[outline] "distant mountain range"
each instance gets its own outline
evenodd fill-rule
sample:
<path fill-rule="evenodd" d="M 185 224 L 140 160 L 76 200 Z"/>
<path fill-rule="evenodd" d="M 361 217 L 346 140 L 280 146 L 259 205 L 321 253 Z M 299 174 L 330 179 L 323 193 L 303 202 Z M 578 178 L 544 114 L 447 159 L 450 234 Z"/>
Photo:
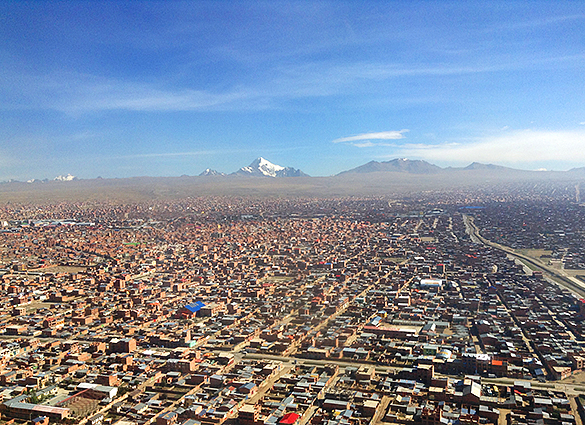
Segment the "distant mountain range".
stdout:
<path fill-rule="evenodd" d="M 291 167 L 285 167 L 274 164 L 260 156 L 248 166 L 243 167 L 230 175 L 245 176 L 270 177 L 274 178 L 289 177 L 299 177 L 308 176 L 307 174 L 298 169 Z M 198 176 L 226 176 L 226 174 L 208 168 Z"/>
<path fill-rule="evenodd" d="M 226 174 L 222 172 L 219 172 L 215 170 L 208 168 L 198 175 L 201 177 L 206 176 L 225 176 Z"/>
<path fill-rule="evenodd" d="M 67 176 L 60 175 L 54 178 L 55 181 L 72 181 L 77 180 L 77 177 L 74 176 L 70 174 L 65 175 Z"/>
<path fill-rule="evenodd" d="M 412 174 L 448 174 L 454 172 L 477 172 L 490 173 L 495 176 L 505 174 L 521 174 L 564 175 L 574 175 L 585 174 L 585 167 L 574 168 L 567 171 L 529 170 L 523 170 L 492 164 L 486 164 L 474 162 L 465 167 L 450 167 L 442 168 L 423 160 L 411 160 L 404 158 L 399 158 L 388 161 L 379 162 L 377 161 L 371 161 L 365 164 L 349 170 L 343 171 L 337 174 L 339 176 L 349 174 L 364 174 L 371 173 L 388 172 Z"/>
<path fill-rule="evenodd" d="M 55 181 L 63 182 L 68 181 L 72 181 L 79 180 L 74 176 L 70 174 L 68 174 L 64 176 L 62 175 L 57 176 L 52 180 Z M 27 180 L 27 183 L 45 183 L 49 182 L 49 179 L 36 179 L 32 178 L 34 179 Z"/>
<path fill-rule="evenodd" d="M 332 176 L 310 177 L 300 170 L 274 164 L 263 158 L 258 158 L 248 165 L 228 175 L 208 168 L 198 176 L 111 178 L 78 179 L 70 175 L 60 176 L 53 180 L 22 182 L 13 181 L 0 184 L 0 202 L 50 202 L 94 199 L 119 200 L 125 202 L 140 202 L 145 200 L 174 198 L 194 196 L 226 196 L 281 197 L 285 196 L 300 197 L 391 196 L 428 191 L 473 190 L 477 189 L 503 191 L 508 195 L 528 190 L 572 194 L 580 201 L 580 186 L 585 193 L 585 167 L 575 168 L 568 171 L 532 171 L 515 169 L 492 164 L 473 163 L 465 167 L 450 167 L 442 168 L 422 160 L 395 159 L 388 161 L 373 161 Z"/>
<path fill-rule="evenodd" d="M 391 172 L 396 173 L 417 174 L 424 175 L 465 171 L 491 172 L 498 173 L 509 172 L 530 173 L 530 171 L 515 169 L 498 165 L 475 162 L 465 167 L 452 167 L 442 168 L 423 160 L 410 160 L 406 158 L 398 158 L 392 160 L 379 162 L 374 160 L 355 168 L 338 173 L 337 176 L 356 174 L 383 173 Z M 281 177 L 310 177 L 299 169 L 291 167 L 285 167 L 274 164 L 262 157 L 259 157 L 248 166 L 243 167 L 228 175 L 233 176 L 250 176 L 280 178 Z M 224 173 L 208 168 L 198 176 L 226 176 L 229 174 Z"/>
<path fill-rule="evenodd" d="M 372 161 L 354 168 L 340 172 L 336 175 L 322 178 L 332 178 L 345 176 L 374 174 L 380 178 L 385 174 L 404 175 L 404 179 L 408 175 L 436 175 L 447 176 L 455 172 L 454 176 L 460 176 L 462 172 L 467 176 L 480 176 L 484 178 L 490 178 L 517 177 L 521 175 L 526 177 L 531 176 L 538 179 L 553 176 L 557 178 L 562 176 L 577 177 L 585 176 L 585 167 L 574 168 L 567 171 L 523 170 L 492 164 L 486 164 L 474 162 L 465 167 L 449 167 L 443 168 L 423 160 L 412 160 L 405 158 L 397 158 L 387 161 Z M 242 167 L 236 171 L 229 174 L 209 168 L 200 173 L 197 177 L 239 177 L 237 176 L 278 178 L 289 177 L 311 177 L 302 170 L 275 164 L 260 156 L 249 165 Z M 56 176 L 52 181 L 63 182 L 79 181 L 80 179 L 70 174 Z M 30 179 L 26 183 L 49 183 L 50 179 Z M 19 183 L 16 179 L 0 183 Z"/>
<path fill-rule="evenodd" d="M 358 167 L 339 173 L 338 175 L 353 173 L 391 172 L 399 172 L 415 174 L 433 174 L 442 171 L 443 169 L 433 164 L 431 164 L 423 160 L 409 160 L 405 158 L 400 158 L 385 162 L 371 161 Z"/>

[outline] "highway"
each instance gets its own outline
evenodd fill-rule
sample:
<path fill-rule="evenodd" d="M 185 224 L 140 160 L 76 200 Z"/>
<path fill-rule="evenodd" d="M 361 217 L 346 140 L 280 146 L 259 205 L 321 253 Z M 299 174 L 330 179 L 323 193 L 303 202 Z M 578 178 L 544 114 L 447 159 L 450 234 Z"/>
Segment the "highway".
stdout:
<path fill-rule="evenodd" d="M 531 264 L 541 270 L 551 278 L 552 278 L 555 283 L 568 289 L 581 297 L 585 297 L 585 288 L 575 279 L 567 275 L 562 272 L 542 263 L 542 262 L 519 253 L 512 248 L 490 241 L 482 236 L 474 222 L 473 217 L 464 214 L 463 217 L 467 230 L 473 242 L 477 243 L 481 243 L 505 252 L 510 255 L 523 261 Z"/>

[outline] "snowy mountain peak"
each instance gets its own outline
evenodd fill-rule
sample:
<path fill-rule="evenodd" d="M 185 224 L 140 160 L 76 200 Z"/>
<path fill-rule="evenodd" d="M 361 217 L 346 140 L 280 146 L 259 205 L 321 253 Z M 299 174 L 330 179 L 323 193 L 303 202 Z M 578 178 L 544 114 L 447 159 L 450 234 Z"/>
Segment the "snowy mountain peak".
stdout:
<path fill-rule="evenodd" d="M 198 175 L 200 176 L 223 176 L 226 174 L 222 172 L 221 172 L 208 168 Z"/>
<path fill-rule="evenodd" d="M 54 178 L 55 181 L 71 181 L 76 180 L 78 179 L 74 176 L 70 174 L 65 175 L 67 176 L 60 175 Z"/>
<path fill-rule="evenodd" d="M 234 174 L 254 176 L 277 177 L 287 177 L 304 176 L 307 175 L 300 170 L 289 167 L 285 167 L 275 164 L 274 164 L 262 157 L 259 157 L 248 166 L 241 168 Z"/>
<path fill-rule="evenodd" d="M 263 175 L 272 177 L 276 177 L 277 173 L 285 168 L 279 165 L 274 164 L 267 160 L 261 157 L 259 157 L 254 161 L 250 164 L 249 168 L 260 171 Z"/>

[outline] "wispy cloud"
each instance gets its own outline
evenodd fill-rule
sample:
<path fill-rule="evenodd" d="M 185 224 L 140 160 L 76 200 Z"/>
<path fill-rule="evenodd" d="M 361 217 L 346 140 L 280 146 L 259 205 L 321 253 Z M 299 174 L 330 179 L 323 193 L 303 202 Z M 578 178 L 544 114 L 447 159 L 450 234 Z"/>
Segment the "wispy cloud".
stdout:
<path fill-rule="evenodd" d="M 565 56 L 523 56 L 512 59 L 505 57 L 499 59 L 447 62 L 355 61 L 341 62 L 333 60 L 321 60 L 301 61 L 296 65 L 291 65 L 290 61 L 277 61 L 235 84 L 230 81 L 216 87 L 199 86 L 196 80 L 191 80 L 178 85 L 172 75 L 146 81 L 119 79 L 72 71 L 58 71 L 44 75 L 29 75 L 22 73 L 17 63 L 0 69 L 0 96 L 4 97 L 0 109 L 41 109 L 56 110 L 73 114 L 106 111 L 130 111 L 147 112 L 251 110 L 281 109 L 290 100 L 347 95 L 370 94 L 373 82 L 394 91 L 392 81 L 403 78 L 439 77 L 494 73 L 513 70 L 582 65 L 585 55 L 579 53 Z M 403 104 L 410 101 L 404 94 L 393 97 L 385 96 Z"/>
<path fill-rule="evenodd" d="M 281 107 L 283 102 L 292 99 L 321 97 L 368 92 L 372 82 L 381 83 L 399 78 L 434 77 L 498 72 L 569 60 L 581 62 L 585 56 L 577 55 L 566 58 L 560 57 L 524 61 L 518 60 L 512 63 L 460 65 L 454 64 L 410 64 L 395 62 L 358 62 L 346 64 L 331 62 L 310 62 L 295 66 L 279 64 L 253 81 L 233 86 L 228 85 L 216 90 L 206 87 L 198 87 L 196 83 L 180 86 L 171 83 L 171 79 L 155 81 L 131 81 L 69 71 L 42 75 L 26 75 L 12 68 L 0 70 L 0 93 L 7 95 L 0 109 L 51 109 L 71 113 L 123 110 L 132 111 L 207 111 L 230 110 L 261 110 Z"/>
<path fill-rule="evenodd" d="M 448 163 L 467 163 L 475 161 L 514 164 L 524 164 L 555 161 L 568 163 L 585 162 L 585 131 L 555 131 L 533 130 L 511 131 L 499 136 L 483 138 L 471 143 L 419 144 L 402 145 L 393 155 L 423 158 L 427 160 L 441 161 Z"/>
<path fill-rule="evenodd" d="M 230 103 L 241 101 L 249 96 L 244 92 L 236 91 L 225 93 L 217 93 L 201 90 L 185 89 L 165 90 L 145 85 L 121 84 L 108 85 L 83 88 L 75 102 L 71 103 L 63 103 L 58 105 L 60 109 L 73 111 L 110 110 L 151 111 L 201 111 L 223 109 L 229 108 Z M 97 92 L 95 96 L 91 92 Z"/>
<path fill-rule="evenodd" d="M 397 131 L 390 131 L 366 133 L 360 134 L 358 135 L 340 138 L 333 140 L 332 143 L 348 143 L 360 148 L 379 146 L 394 146 L 394 144 L 375 142 L 372 140 L 397 140 L 405 138 L 404 133 L 408 133 L 409 129 L 405 129 Z"/>
<path fill-rule="evenodd" d="M 535 27 L 549 26 L 552 25 L 563 24 L 569 21 L 574 21 L 585 20 L 585 14 L 571 14 L 573 15 L 552 16 L 536 19 L 532 19 L 521 21 L 514 21 L 502 24 L 496 25 L 487 29 L 486 31 L 493 32 L 500 32 L 504 30 L 529 29 L 534 30 Z"/>
<path fill-rule="evenodd" d="M 122 110 L 135 111 L 203 111 L 228 109 L 232 103 L 250 98 L 251 94 L 247 89 L 237 88 L 223 92 L 215 92 L 208 90 L 189 88 L 166 87 L 165 81 L 160 83 L 127 81 L 74 72 L 58 72 L 41 76 L 17 74 L 4 71 L 1 75 L 0 92 L 11 93 L 0 109 L 49 109 L 62 111 L 68 113 L 80 113 L 96 111 Z"/>
<path fill-rule="evenodd" d="M 374 143 L 368 140 L 369 141 L 352 143 L 353 146 L 360 148 L 364 148 L 377 146 L 378 145 Z"/>

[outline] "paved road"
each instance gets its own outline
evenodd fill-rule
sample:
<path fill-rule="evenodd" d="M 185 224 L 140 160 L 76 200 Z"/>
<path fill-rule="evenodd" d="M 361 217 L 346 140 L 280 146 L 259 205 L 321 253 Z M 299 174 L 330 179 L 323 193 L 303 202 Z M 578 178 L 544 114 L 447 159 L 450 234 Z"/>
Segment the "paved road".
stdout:
<path fill-rule="evenodd" d="M 528 381 L 532 388 L 543 390 L 549 390 L 565 392 L 569 396 L 576 396 L 585 392 L 585 384 L 580 384 L 566 383 L 562 381 L 548 381 L 543 383 L 534 380 Z M 508 385 L 512 385 L 516 382 L 525 380 L 509 378 L 482 378 L 481 382 L 485 384 Z"/>
<path fill-rule="evenodd" d="M 579 413 L 577 404 L 575 400 L 575 397 L 570 397 L 569 399 L 572 411 L 574 412 L 575 419 L 576 425 L 583 425 L 582 419 Z"/>
<path fill-rule="evenodd" d="M 516 258 L 520 259 L 537 267 L 547 274 L 554 278 L 554 282 L 572 291 L 580 296 L 585 297 L 585 289 L 579 281 L 567 275 L 561 271 L 548 266 L 541 262 L 520 253 L 509 247 L 488 240 L 479 234 L 479 230 L 475 224 L 472 217 L 464 214 L 463 216 L 467 231 L 473 242 L 482 243 L 505 252 Z"/>

